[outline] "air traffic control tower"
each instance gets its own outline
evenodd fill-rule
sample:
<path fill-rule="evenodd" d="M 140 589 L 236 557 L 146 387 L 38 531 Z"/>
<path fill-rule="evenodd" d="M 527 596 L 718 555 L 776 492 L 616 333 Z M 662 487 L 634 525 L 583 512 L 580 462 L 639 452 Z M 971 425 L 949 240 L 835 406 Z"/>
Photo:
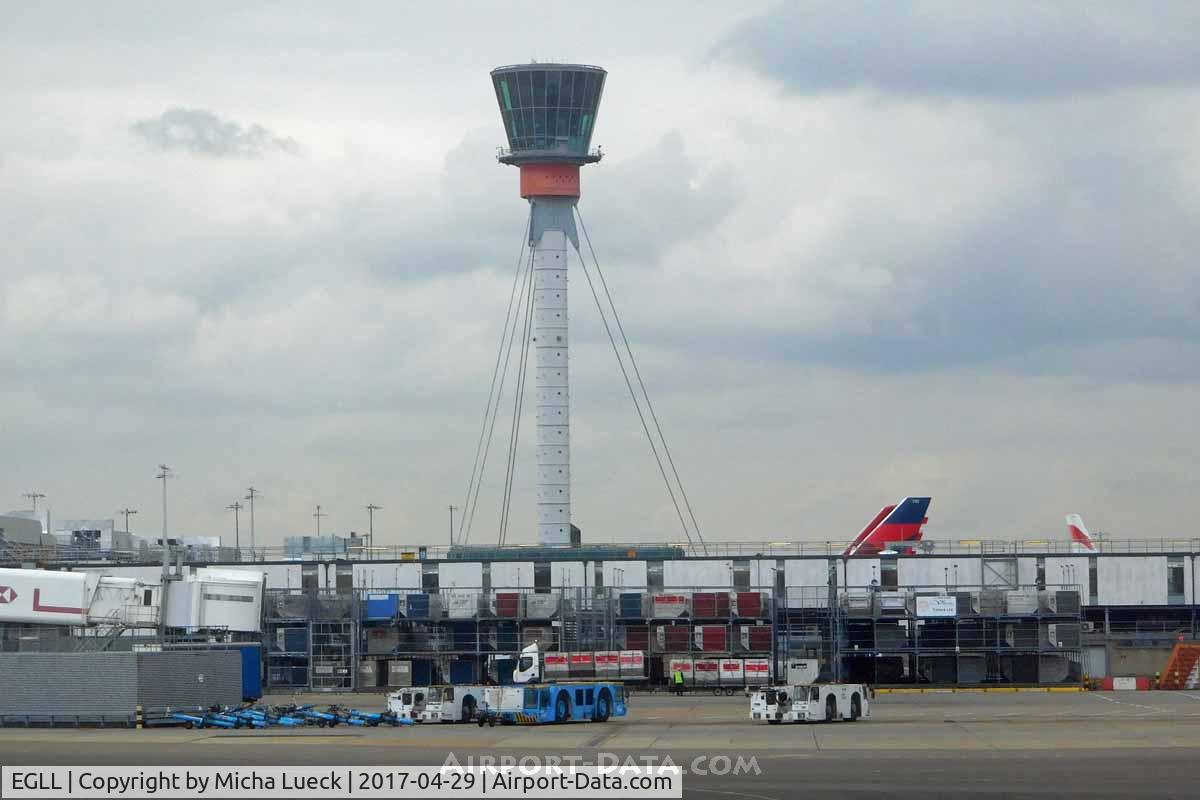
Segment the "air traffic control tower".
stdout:
<path fill-rule="evenodd" d="M 500 67 L 491 74 L 509 145 L 500 152 L 500 162 L 520 167 L 520 193 L 531 205 L 529 239 L 534 279 L 533 324 L 537 429 L 536 437 L 538 542 L 542 545 L 571 545 L 570 452 L 567 273 L 570 248 L 579 249 L 574 210 L 580 194 L 580 166 L 600 161 L 601 154 L 589 147 L 607 72 L 597 67 L 572 64 L 538 63 Z"/>

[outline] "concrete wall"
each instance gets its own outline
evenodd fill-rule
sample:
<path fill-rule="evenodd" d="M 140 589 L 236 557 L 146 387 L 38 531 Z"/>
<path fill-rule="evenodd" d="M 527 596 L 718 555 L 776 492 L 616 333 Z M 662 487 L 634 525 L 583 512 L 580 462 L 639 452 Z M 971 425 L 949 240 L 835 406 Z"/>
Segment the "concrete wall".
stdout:
<path fill-rule="evenodd" d="M 1098 577 L 1099 605 L 1165 605 L 1167 601 L 1167 558 L 1163 556 L 1141 556 L 1124 558 L 1098 557 Z"/>
<path fill-rule="evenodd" d="M 663 578 L 664 588 L 698 588 L 727 587 L 732 584 L 732 559 L 715 559 L 693 561 L 671 560 L 663 562 Z"/>
<path fill-rule="evenodd" d="M 919 557 L 919 558 L 898 558 L 898 582 L 900 586 L 944 588 L 947 582 L 951 585 L 979 585 L 982 580 L 980 559 L 967 557 L 947 558 Z"/>
<path fill-rule="evenodd" d="M 1108 654 L 1108 675 L 1116 677 L 1152 677 L 1164 669 L 1171 653 L 1171 646 L 1155 647 L 1126 647 L 1110 646 Z"/>
<path fill-rule="evenodd" d="M 421 565 L 417 562 L 381 563 L 354 563 L 354 583 L 357 588 L 375 589 L 389 589 L 393 588 L 419 590 L 421 585 Z"/>
<path fill-rule="evenodd" d="M 0 653 L 0 715 L 86 715 L 131 716 L 139 703 L 149 708 L 166 706 L 187 707 L 241 703 L 241 653 L 236 650 L 144 653 L 121 652 L 87 653 Z"/>
<path fill-rule="evenodd" d="M 585 569 L 585 564 L 578 562 L 551 562 L 550 566 L 551 574 L 551 583 L 553 587 L 559 587 L 564 585 L 570 587 L 580 587 L 584 585 L 585 573 L 588 577 L 588 582 L 591 586 L 592 575 L 591 566 L 593 562 L 589 562 Z M 607 571 L 604 576 L 606 586 L 609 585 Z M 530 583 L 525 585 L 533 585 L 531 580 Z"/>
<path fill-rule="evenodd" d="M 532 562 L 493 562 L 490 567 L 491 585 L 493 589 L 520 589 L 531 590 L 534 586 L 534 566 Z M 552 569 L 552 586 L 556 587 L 562 584 L 553 582 L 554 573 Z M 581 584 L 570 584 L 577 586 Z"/>
<path fill-rule="evenodd" d="M 440 589 L 461 588 L 472 588 L 479 589 L 482 585 L 482 566 L 480 562 L 444 562 L 439 565 L 439 585 Z"/>

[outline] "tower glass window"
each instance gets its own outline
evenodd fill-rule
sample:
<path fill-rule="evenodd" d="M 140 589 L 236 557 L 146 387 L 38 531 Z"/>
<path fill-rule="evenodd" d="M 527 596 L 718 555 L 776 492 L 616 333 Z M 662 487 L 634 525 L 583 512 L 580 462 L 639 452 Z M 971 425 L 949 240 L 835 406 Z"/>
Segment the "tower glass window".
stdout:
<path fill-rule="evenodd" d="M 591 136 L 603 89 L 606 73 L 600 68 L 575 65 L 530 64 L 499 68 L 492 73 L 494 89 L 505 126 L 509 149 L 513 156 L 538 156 L 568 160 L 588 159 Z"/>

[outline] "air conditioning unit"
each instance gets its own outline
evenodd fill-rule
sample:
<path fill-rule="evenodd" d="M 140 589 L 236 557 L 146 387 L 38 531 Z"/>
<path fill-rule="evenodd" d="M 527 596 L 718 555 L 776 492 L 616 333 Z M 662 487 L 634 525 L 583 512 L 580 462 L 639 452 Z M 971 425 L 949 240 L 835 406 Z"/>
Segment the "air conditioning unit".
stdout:
<path fill-rule="evenodd" d="M 1095 623 L 1088 621 L 1082 621 L 1081 624 L 1081 631 L 1084 633 L 1095 633 Z"/>

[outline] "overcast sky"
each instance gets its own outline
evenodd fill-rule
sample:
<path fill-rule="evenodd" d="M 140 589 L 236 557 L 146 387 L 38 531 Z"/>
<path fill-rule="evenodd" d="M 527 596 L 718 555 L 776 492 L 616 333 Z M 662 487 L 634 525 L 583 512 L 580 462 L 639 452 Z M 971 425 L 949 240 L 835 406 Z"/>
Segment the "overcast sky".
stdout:
<path fill-rule="evenodd" d="M 1080 512 L 1091 527 L 1124 537 L 1193 535 L 1200 398 L 1200 8 L 1195 3 L 919 2 L 696 3 L 410 3 L 0 3 L 0 511 L 38 489 L 58 517 L 106 517 L 135 506 L 134 531 L 160 529 L 158 462 L 178 470 L 169 488 L 172 533 L 233 535 L 231 504 L 252 483 L 265 494 L 257 511 L 260 542 L 313 532 L 313 506 L 324 506 L 323 531 L 366 530 L 365 504 L 376 502 L 379 543 L 441 543 L 466 487 L 526 212 L 514 170 L 494 162 L 503 133 L 487 71 L 500 64 L 553 59 L 599 64 L 610 72 L 594 136 L 607 157 L 584 171 L 582 209 L 705 536 L 711 540 L 850 539 L 881 505 L 908 494 L 932 494 L 930 538 L 1065 536 L 1063 513 Z M 573 511 L 587 541 L 679 540 L 680 531 L 580 273 L 573 273 Z M 520 453 L 511 542 L 535 541 L 532 441 Z M 495 541 L 502 473 L 493 459 L 471 542 Z"/>

